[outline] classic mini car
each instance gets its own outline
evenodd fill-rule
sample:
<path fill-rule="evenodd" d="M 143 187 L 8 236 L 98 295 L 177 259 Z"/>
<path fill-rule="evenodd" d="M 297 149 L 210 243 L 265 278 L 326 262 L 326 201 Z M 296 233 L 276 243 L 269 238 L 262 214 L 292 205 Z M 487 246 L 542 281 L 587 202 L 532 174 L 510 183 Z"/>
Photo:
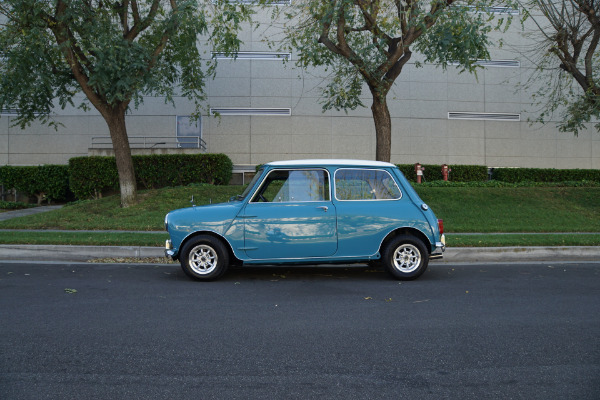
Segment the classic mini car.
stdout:
<path fill-rule="evenodd" d="M 180 261 L 182 269 L 189 277 L 199 280 L 213 280 L 222 276 L 230 265 L 356 263 L 377 263 L 383 265 L 395 278 L 405 280 L 415 279 L 425 272 L 430 258 L 440 258 L 445 248 L 443 224 L 420 198 L 398 168 L 391 163 L 351 160 L 300 160 L 294 161 L 271 162 L 262 166 L 242 194 L 225 203 L 191 207 L 170 212 L 165 216 L 165 225 L 171 239 L 166 242 L 166 256 Z"/>

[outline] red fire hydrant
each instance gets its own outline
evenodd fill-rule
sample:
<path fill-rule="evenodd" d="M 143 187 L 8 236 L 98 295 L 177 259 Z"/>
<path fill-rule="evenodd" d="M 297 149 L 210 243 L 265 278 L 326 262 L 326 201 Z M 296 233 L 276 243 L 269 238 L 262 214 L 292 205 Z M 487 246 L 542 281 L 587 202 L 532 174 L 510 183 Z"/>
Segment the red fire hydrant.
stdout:
<path fill-rule="evenodd" d="M 415 163 L 415 170 L 417 177 L 417 183 L 422 183 L 423 171 L 426 169 L 419 163 Z"/>
<path fill-rule="evenodd" d="M 443 164 L 441 168 L 441 170 L 443 178 L 444 181 L 448 181 L 449 175 L 449 174 L 451 171 L 447 164 Z"/>

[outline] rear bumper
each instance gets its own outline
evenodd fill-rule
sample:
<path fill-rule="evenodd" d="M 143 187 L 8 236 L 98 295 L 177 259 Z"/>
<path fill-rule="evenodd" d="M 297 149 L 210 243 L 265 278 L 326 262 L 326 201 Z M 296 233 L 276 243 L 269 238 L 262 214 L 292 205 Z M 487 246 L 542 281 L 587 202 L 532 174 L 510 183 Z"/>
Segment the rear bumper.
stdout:
<path fill-rule="evenodd" d="M 429 258 L 432 259 L 439 259 L 443 258 L 443 254 L 446 248 L 446 246 L 445 235 L 441 234 L 440 242 L 436 242 L 436 249 L 431 253 Z"/>

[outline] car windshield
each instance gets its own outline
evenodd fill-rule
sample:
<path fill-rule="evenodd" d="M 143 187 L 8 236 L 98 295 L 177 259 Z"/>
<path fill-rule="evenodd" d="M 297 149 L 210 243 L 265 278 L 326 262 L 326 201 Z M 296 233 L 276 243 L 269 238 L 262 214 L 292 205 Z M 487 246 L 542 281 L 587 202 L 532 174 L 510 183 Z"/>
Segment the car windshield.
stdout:
<path fill-rule="evenodd" d="M 244 200 L 256 183 L 262 174 L 263 170 L 261 167 L 256 173 L 251 181 L 245 189 L 242 194 L 236 196 L 236 197 L 232 198 L 232 200 L 240 201 Z"/>

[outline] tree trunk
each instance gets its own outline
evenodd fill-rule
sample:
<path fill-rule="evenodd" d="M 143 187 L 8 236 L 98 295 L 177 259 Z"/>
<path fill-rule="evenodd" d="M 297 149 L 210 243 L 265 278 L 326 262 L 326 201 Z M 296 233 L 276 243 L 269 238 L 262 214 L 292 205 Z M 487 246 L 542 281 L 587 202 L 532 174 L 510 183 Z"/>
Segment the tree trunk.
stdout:
<path fill-rule="evenodd" d="M 371 108 L 375 125 L 376 135 L 376 160 L 381 161 L 390 162 L 391 156 L 391 119 L 385 96 L 382 100 L 381 96 L 373 95 L 373 103 Z"/>
<path fill-rule="evenodd" d="M 105 118 L 109 129 L 115 155 L 117 169 L 119 177 L 120 192 L 121 198 L 121 206 L 125 208 L 135 204 L 137 197 L 137 191 L 135 173 L 127 133 L 125 121 L 125 111 L 120 109 L 120 107 L 115 107 Z"/>

